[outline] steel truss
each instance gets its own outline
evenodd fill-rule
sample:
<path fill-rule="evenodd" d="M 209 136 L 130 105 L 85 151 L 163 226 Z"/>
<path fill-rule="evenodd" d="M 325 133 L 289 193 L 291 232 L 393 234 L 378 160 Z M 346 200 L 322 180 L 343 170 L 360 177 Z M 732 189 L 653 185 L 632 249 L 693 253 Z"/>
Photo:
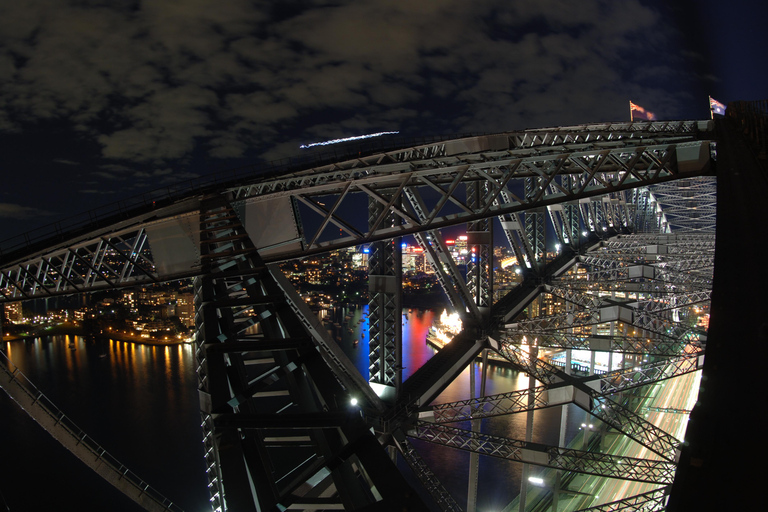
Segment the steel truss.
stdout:
<path fill-rule="evenodd" d="M 664 486 L 652 491 L 639 494 L 631 497 L 592 507 L 581 509 L 577 512 L 646 512 L 663 511 L 670 491 L 670 486 Z"/>
<path fill-rule="evenodd" d="M 369 249 L 368 271 L 369 283 L 369 381 L 378 385 L 380 390 L 388 389 L 392 399 L 398 394 L 402 381 L 401 331 L 402 327 L 401 317 L 402 313 L 401 286 L 402 275 L 401 260 L 401 248 L 398 239 L 374 242 Z M 369 228 L 374 229 L 381 224 L 392 225 L 398 221 L 389 208 L 394 206 L 391 200 L 387 201 L 392 194 L 384 193 L 380 197 L 385 203 L 369 198 L 368 213 Z"/>
<path fill-rule="evenodd" d="M 674 357 L 662 361 L 594 376 L 582 381 L 588 385 L 588 390 L 579 395 L 571 384 L 555 386 L 538 386 L 532 389 L 527 389 L 434 405 L 420 415 L 421 418 L 428 418 L 437 423 L 447 423 L 510 414 L 535 409 L 539 409 L 571 403 L 577 403 L 580 399 L 582 404 L 587 404 L 587 396 L 598 399 L 626 390 L 644 386 L 699 370 L 703 364 L 703 355 L 697 354 Z M 529 400 L 532 393 L 534 400 Z"/>
<path fill-rule="evenodd" d="M 395 441 L 400 452 L 405 460 L 420 480 L 425 489 L 427 489 L 439 507 L 443 510 L 449 512 L 462 512 L 463 510 L 435 475 L 429 466 L 413 447 L 411 442 L 399 431 L 395 437 Z"/>
<path fill-rule="evenodd" d="M 382 407 L 352 367 L 329 338 L 320 340 L 305 326 L 312 314 L 298 314 L 303 306 L 285 291 L 286 281 L 273 275 L 275 269 L 264 266 L 247 236 L 238 236 L 245 231 L 229 203 L 219 196 L 203 202 L 200 231 L 206 235 L 201 245 L 206 274 L 195 279 L 198 338 L 199 382 L 209 480 L 214 510 L 257 510 L 320 505 L 331 508 L 359 508 L 384 499 L 406 503 L 386 490 L 389 484 L 380 480 L 387 473 L 398 473 L 393 464 L 375 450 L 354 449 L 350 446 L 378 445 L 366 425 L 359 407 L 350 406 L 350 398 L 357 398 L 365 408 L 373 410 Z"/>
<path fill-rule="evenodd" d="M 698 177 L 710 171 L 713 144 L 701 138 L 712 127 L 704 121 L 597 124 L 473 137 L 393 151 L 287 174 L 264 177 L 181 200 L 168 207 L 4 261 L 0 273 L 0 302 L 127 286 L 195 276 L 200 396 L 212 504 L 217 509 L 416 507 L 423 504 L 401 497 L 406 484 L 381 446 L 395 446 L 445 511 L 460 508 L 402 434 L 470 451 L 567 471 L 668 485 L 672 480 L 677 440 L 626 407 L 614 394 L 695 371 L 701 365 L 701 353 L 685 355 L 683 349 L 701 351 L 704 339 L 689 324 L 686 309 L 708 302 L 714 240 L 705 227 L 710 211 L 683 236 L 668 232 L 684 225 L 683 212 L 694 207 L 688 194 L 703 190 Z M 663 460 L 630 458 L 486 436 L 474 420 L 471 432 L 426 422 L 413 423 L 417 409 L 428 403 L 485 348 L 492 349 L 543 384 L 505 397 L 471 397 L 466 403 L 431 407 L 436 420 L 469 414 L 468 418 L 574 403 L 658 454 Z M 275 264 L 288 259 L 371 243 L 371 311 L 370 383 L 402 391 L 380 400 L 309 311 Z M 405 382 L 400 383 L 398 243 L 391 241 L 405 234 L 414 234 L 457 312 L 465 319 L 465 330 Z M 521 346 L 575 348 L 667 357 L 598 376 L 579 378 L 521 350 Z M 493 304 L 492 219 L 497 216 L 519 262 L 526 269 L 523 283 Z M 450 254 L 439 229 L 465 223 L 475 255 L 464 276 Z M 520 316 L 532 301 L 543 302 L 544 294 L 567 302 L 567 313 L 534 318 Z M 548 221 L 563 252 L 549 260 Z M 352 396 L 360 400 L 361 408 L 349 409 Z M 648 229 L 656 233 L 614 236 Z M 676 202 L 674 190 L 689 201 Z"/>
<path fill-rule="evenodd" d="M 418 439 L 441 445 L 491 456 L 539 465 L 545 467 L 610 478 L 615 478 L 668 485 L 672 482 L 675 466 L 673 462 L 645 459 L 636 459 L 578 450 L 560 448 L 484 434 L 477 432 L 426 422 L 418 422 L 414 429 L 409 431 L 409 435 Z"/>
<path fill-rule="evenodd" d="M 275 177 L 257 178 L 251 183 L 221 191 L 233 197 L 233 206 L 243 217 L 273 215 L 278 212 L 297 216 L 292 227 L 279 235 L 264 233 L 255 219 L 247 229 L 266 263 L 423 232 L 497 216 L 523 216 L 529 262 L 542 252 L 544 207 L 555 205 L 570 204 L 569 230 L 573 231 L 575 204 L 589 207 L 588 223 L 592 232 L 607 228 L 610 212 L 604 211 L 600 196 L 700 175 L 710 168 L 710 142 L 697 139 L 700 130 L 712 129 L 707 123 L 685 122 L 659 125 L 659 129 L 622 124 L 572 127 L 537 136 L 516 133 L 477 137 L 366 157 Z M 11 301 L 53 294 L 76 293 L 96 288 L 128 285 L 127 275 L 100 268 L 97 246 L 115 230 L 112 226 L 40 252 L 4 263 L 0 275 L 0 300 Z M 151 253 L 166 266 L 153 271 L 118 239 L 113 242 L 121 254 L 114 256 L 121 265 L 130 267 L 133 284 L 198 275 L 201 268 L 193 256 L 200 237 L 195 227 L 200 197 L 192 197 L 168 207 L 121 223 L 121 228 L 137 232 L 143 227 L 153 230 L 150 237 Z M 357 196 L 382 205 L 396 221 L 362 225 Z M 421 216 L 406 198 L 409 188 L 422 193 Z M 470 194 L 471 203 L 461 193 L 470 183 L 484 183 L 481 197 Z M 55 275 L 42 279 L 49 266 L 41 261 L 50 261 Z M 190 252 L 182 258 L 173 247 Z M 557 139 L 574 142 L 554 144 Z M 78 263 L 68 266 L 73 256 Z"/>
<path fill-rule="evenodd" d="M 637 414 L 612 400 L 583 381 L 580 381 L 539 359 L 531 360 L 517 347 L 503 343 L 499 353 L 508 359 L 515 367 L 532 375 L 538 380 L 545 383 L 544 387 L 552 389 L 555 397 L 552 406 L 572 402 L 618 431 L 668 460 L 674 460 L 681 442 L 647 421 Z M 569 384 L 573 389 L 563 387 L 560 383 Z M 616 386 L 615 391 L 623 390 Z"/>
<path fill-rule="evenodd" d="M 0 274 L 0 296 L 7 301 L 85 292 L 94 290 L 129 286 L 146 282 L 159 282 L 152 257 L 147 245 L 147 233 L 144 228 L 123 230 L 94 239 L 53 250 L 36 259 L 3 270 Z"/>

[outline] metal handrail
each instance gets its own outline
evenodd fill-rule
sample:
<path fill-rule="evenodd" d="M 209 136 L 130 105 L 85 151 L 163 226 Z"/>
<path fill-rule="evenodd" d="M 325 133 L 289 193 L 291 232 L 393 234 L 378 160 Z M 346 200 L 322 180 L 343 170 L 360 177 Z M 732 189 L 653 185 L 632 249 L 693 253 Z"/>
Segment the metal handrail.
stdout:
<path fill-rule="evenodd" d="M 94 460 L 100 461 L 108 466 L 115 472 L 121 475 L 121 479 L 127 480 L 135 488 L 142 491 L 142 495 L 145 495 L 168 511 L 175 512 L 182 512 L 181 508 L 153 488 L 121 463 L 81 429 L 35 386 L 8 357 L 4 352 L 0 350 L 0 371 L 9 377 L 8 383 L 16 382 L 24 393 L 32 400 L 33 404 L 48 416 L 55 421 L 56 426 L 63 429 L 72 439 L 76 440 L 76 444 L 84 447 L 94 456 Z"/>

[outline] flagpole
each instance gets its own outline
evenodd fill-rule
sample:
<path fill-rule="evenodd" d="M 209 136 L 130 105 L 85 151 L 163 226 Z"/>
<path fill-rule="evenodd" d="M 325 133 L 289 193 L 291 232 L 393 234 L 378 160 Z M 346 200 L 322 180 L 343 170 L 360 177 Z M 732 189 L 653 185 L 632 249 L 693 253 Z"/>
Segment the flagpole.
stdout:
<path fill-rule="evenodd" d="M 630 99 L 629 103 L 630 113 L 630 117 L 632 123 L 633 121 L 633 116 L 632 103 Z"/>
<path fill-rule="evenodd" d="M 710 115 L 711 120 L 715 119 L 714 118 L 714 114 L 712 106 L 712 99 L 710 95 L 709 97 Z"/>

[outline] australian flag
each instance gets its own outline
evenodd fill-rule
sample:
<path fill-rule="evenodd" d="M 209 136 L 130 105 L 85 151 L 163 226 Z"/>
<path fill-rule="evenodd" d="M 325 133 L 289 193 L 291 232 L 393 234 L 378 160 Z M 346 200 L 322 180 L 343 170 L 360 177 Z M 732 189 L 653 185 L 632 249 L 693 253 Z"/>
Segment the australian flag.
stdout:
<path fill-rule="evenodd" d="M 630 101 L 630 107 L 631 119 L 632 121 L 639 120 L 645 120 L 652 121 L 656 119 L 654 113 L 647 110 L 641 106 L 637 105 Z"/>
<path fill-rule="evenodd" d="M 722 103 L 716 100 L 709 96 L 710 108 L 713 114 L 721 115 L 725 115 L 726 106 Z"/>

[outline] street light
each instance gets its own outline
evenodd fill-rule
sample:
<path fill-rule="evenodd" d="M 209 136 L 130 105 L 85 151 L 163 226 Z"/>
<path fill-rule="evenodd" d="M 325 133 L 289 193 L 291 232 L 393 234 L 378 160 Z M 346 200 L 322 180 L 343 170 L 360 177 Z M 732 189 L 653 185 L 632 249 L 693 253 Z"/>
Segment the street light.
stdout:
<path fill-rule="evenodd" d="M 583 444 L 583 449 L 587 451 L 589 439 L 589 435 L 595 425 L 591 424 L 582 423 L 580 429 L 584 431 Z"/>

